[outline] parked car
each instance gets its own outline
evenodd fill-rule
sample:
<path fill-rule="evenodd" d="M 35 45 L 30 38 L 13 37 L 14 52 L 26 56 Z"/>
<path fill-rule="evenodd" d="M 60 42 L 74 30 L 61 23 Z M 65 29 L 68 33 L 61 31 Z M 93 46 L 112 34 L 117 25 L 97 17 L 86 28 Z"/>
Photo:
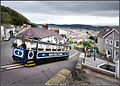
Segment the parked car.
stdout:
<path fill-rule="evenodd" d="M 4 41 L 9 41 L 10 39 L 10 37 L 6 37 L 5 36 Z"/>

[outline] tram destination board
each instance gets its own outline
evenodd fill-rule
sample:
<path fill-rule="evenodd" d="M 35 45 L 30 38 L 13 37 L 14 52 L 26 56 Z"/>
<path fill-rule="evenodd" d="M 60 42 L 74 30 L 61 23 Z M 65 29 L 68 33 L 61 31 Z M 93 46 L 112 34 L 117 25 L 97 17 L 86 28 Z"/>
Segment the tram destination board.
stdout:
<path fill-rule="evenodd" d="M 65 52 L 55 52 L 51 51 L 53 52 L 38 52 L 37 55 L 38 60 L 40 58 L 44 58 L 44 57 L 48 58 L 53 57 L 57 57 L 68 56 L 70 54 L 66 51 L 67 52 L 63 51 Z"/>

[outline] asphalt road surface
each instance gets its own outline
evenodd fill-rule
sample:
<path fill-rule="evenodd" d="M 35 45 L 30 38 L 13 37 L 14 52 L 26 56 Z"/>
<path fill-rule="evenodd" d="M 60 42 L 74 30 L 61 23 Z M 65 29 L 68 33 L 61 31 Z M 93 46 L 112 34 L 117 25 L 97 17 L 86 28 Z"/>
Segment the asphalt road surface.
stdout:
<path fill-rule="evenodd" d="M 2 41 L 1 44 L 1 65 L 4 65 L 13 63 L 12 60 L 12 47 L 11 49 L 12 42 L 14 39 L 13 38 L 8 41 Z"/>
<path fill-rule="evenodd" d="M 71 58 L 67 60 L 54 61 L 48 62 L 41 62 L 43 63 L 33 67 L 26 67 L 10 70 L 5 71 L 1 72 L 1 84 L 4 85 L 18 85 L 18 84 L 20 85 L 25 84 L 23 85 L 28 84 L 29 86 L 32 85 L 30 86 L 36 85 L 45 84 L 45 82 L 46 82 L 57 73 L 62 69 L 64 68 L 69 69 L 73 74 L 75 70 L 75 65 L 76 65 L 79 54 L 79 51 L 76 55 Z M 1 42 L 1 61 L 2 65 L 10 64 L 14 62 L 11 61 L 12 50 L 11 47 L 12 40 L 11 40 L 7 42 Z M 78 51 L 72 50 L 70 51 L 70 55 L 71 55 L 77 52 Z"/>

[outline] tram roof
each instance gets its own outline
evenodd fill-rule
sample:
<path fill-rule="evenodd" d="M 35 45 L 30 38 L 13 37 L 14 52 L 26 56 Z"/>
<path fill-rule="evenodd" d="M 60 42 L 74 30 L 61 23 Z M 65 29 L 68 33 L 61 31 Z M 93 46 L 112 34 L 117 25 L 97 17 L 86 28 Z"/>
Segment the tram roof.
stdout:
<path fill-rule="evenodd" d="M 16 38 L 19 39 L 24 40 L 37 43 L 41 44 L 50 45 L 55 45 L 67 47 L 69 46 L 66 44 L 59 44 L 47 42 L 43 42 L 38 39 L 38 40 L 27 38 L 22 39 L 20 38 Z"/>

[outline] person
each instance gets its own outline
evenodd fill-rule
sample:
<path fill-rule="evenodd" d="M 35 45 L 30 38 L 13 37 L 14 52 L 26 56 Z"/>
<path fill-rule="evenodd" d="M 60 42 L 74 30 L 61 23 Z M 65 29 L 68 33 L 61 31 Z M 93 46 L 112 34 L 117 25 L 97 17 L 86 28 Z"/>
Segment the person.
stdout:
<path fill-rule="evenodd" d="M 24 41 L 22 41 L 22 43 L 21 47 L 24 49 L 26 49 L 26 45 Z"/>
<path fill-rule="evenodd" d="M 17 46 L 17 41 L 14 41 L 12 44 L 12 48 L 16 48 Z"/>

